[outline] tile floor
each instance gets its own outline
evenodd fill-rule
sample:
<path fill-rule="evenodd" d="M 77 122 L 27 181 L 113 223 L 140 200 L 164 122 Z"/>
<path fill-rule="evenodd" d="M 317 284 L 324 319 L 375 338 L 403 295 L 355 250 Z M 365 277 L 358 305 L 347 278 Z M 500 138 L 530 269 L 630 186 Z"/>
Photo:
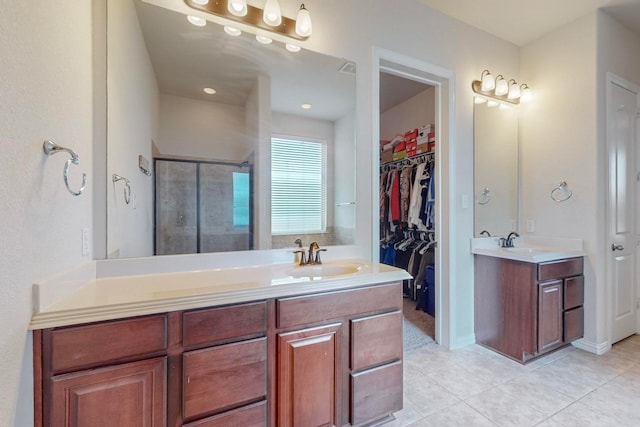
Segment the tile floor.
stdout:
<path fill-rule="evenodd" d="M 640 426 L 640 335 L 636 335 L 616 344 L 606 355 L 598 356 L 569 346 L 524 366 L 477 345 L 449 351 L 433 343 L 405 353 L 404 360 L 404 409 L 395 414 L 397 419 L 384 427 L 410 426 L 465 427 L 477 426 L 602 427 Z"/>

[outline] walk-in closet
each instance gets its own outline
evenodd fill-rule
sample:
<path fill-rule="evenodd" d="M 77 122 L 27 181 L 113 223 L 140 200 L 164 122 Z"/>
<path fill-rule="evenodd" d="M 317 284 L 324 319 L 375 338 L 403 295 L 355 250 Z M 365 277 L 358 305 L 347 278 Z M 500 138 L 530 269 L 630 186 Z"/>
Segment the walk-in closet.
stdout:
<path fill-rule="evenodd" d="M 404 339 L 405 351 L 433 342 L 435 338 L 436 299 L 435 288 L 436 251 L 437 239 L 435 229 L 435 149 L 437 142 L 437 131 L 435 127 L 436 95 L 434 86 L 391 73 L 380 72 L 380 189 L 379 193 L 380 221 L 380 262 L 407 270 L 414 278 L 404 283 Z"/>

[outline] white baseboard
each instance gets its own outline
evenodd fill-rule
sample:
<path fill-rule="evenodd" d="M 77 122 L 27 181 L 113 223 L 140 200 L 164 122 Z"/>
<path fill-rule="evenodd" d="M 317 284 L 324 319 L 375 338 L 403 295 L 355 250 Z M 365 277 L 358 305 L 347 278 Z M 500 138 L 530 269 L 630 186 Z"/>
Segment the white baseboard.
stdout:
<path fill-rule="evenodd" d="M 601 355 L 607 352 L 611 349 L 611 345 L 609 341 L 605 341 L 600 343 L 596 343 L 583 338 L 572 342 L 572 345 L 577 348 L 599 355 Z"/>

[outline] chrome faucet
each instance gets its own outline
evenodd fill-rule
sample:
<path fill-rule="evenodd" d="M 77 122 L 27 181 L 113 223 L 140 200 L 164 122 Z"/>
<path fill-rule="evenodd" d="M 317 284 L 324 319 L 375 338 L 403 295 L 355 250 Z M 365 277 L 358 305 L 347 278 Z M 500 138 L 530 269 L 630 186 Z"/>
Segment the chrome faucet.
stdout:
<path fill-rule="evenodd" d="M 489 233 L 487 230 L 482 230 L 479 234 L 481 235 L 479 236 L 485 235 L 489 237 L 491 237 L 490 231 Z"/>
<path fill-rule="evenodd" d="M 313 241 L 310 245 L 309 247 L 307 260 L 307 264 L 311 265 L 316 263 L 313 254 L 314 256 L 314 249 L 319 250 L 319 246 L 317 242 Z"/>
<path fill-rule="evenodd" d="M 513 247 L 513 242 L 514 238 L 519 237 L 518 233 L 514 231 L 511 231 L 506 238 L 500 238 L 499 240 L 501 248 L 502 247 L 509 248 Z"/>

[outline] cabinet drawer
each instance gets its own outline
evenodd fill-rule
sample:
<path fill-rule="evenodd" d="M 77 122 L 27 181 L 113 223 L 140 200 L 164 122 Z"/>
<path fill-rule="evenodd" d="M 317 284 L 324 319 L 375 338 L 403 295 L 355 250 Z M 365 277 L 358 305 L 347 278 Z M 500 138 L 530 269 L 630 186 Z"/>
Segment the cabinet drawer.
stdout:
<path fill-rule="evenodd" d="M 54 374 L 95 366 L 122 359 L 130 359 L 147 354 L 165 351 L 167 347 L 166 328 L 166 315 L 161 315 L 130 319 L 57 329 L 51 331 L 49 350 L 52 356 L 51 361 L 51 367 Z"/>
<path fill-rule="evenodd" d="M 402 313 L 398 311 L 390 313 L 351 320 L 351 370 L 356 371 L 368 367 L 400 359 L 402 355 L 403 342 L 402 341 Z"/>
<path fill-rule="evenodd" d="M 351 387 L 350 420 L 351 424 L 357 424 L 378 419 L 398 410 L 402 409 L 403 389 L 403 373 L 401 361 L 393 363 L 351 375 Z"/>
<path fill-rule="evenodd" d="M 583 305 L 584 297 L 584 276 L 580 276 L 572 277 L 565 280 L 564 291 L 564 310 L 572 309 Z"/>
<path fill-rule="evenodd" d="M 185 419 L 193 419 L 197 417 L 211 414 L 252 401 L 258 400 L 266 396 L 266 372 L 267 346 L 266 337 L 252 340 L 219 346 L 184 353 L 183 360 L 183 413 Z"/>
<path fill-rule="evenodd" d="M 573 276 L 580 275 L 583 273 L 583 257 L 573 258 L 548 262 L 538 264 L 538 281 L 542 281 Z"/>
<path fill-rule="evenodd" d="M 287 298 L 277 300 L 277 327 L 283 328 L 341 318 L 358 314 L 379 311 L 399 309 L 402 307 L 402 291 L 400 282 L 392 284 L 307 296 Z"/>
<path fill-rule="evenodd" d="M 583 337 L 584 325 L 584 307 L 579 307 L 572 310 L 566 311 L 564 313 L 564 334 L 563 339 L 566 344 L 577 339 Z"/>
<path fill-rule="evenodd" d="M 254 427 L 266 427 L 267 421 L 266 401 L 262 401 L 254 404 L 243 407 L 227 412 L 211 417 L 183 425 L 183 427 L 227 427 L 231 426 Z"/>
<path fill-rule="evenodd" d="M 266 329 L 266 303 L 261 301 L 256 303 L 237 305 L 226 307 L 185 312 L 183 316 L 183 346 L 190 347 L 208 344 L 233 338 L 264 333 Z"/>

